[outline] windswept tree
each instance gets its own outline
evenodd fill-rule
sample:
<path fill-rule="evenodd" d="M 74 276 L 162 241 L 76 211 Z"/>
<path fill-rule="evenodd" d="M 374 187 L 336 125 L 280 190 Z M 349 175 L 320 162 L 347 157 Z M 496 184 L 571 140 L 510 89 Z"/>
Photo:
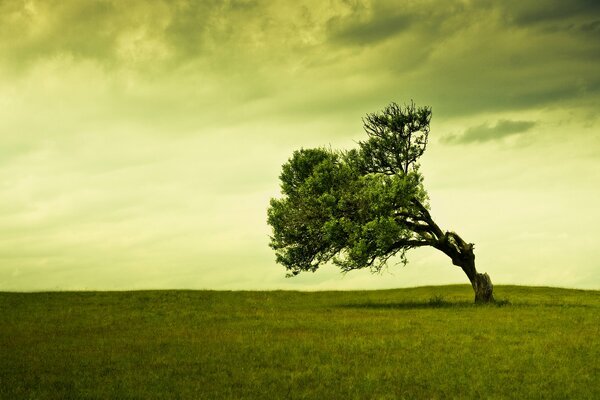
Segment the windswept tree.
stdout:
<path fill-rule="evenodd" d="M 406 251 L 419 247 L 430 246 L 441 251 L 465 272 L 475 292 L 475 302 L 493 302 L 493 286 L 488 275 L 476 272 L 473 244 L 465 241 L 455 232 L 442 230 L 434 221 L 430 213 L 428 200 L 418 162 L 427 147 L 432 108 L 413 105 L 401 106 L 391 102 L 382 112 L 369 114 L 363 120 L 367 140 L 358 143 L 358 148 L 348 151 L 334 151 L 322 148 L 297 150 L 283 167 L 280 177 L 282 197 L 271 199 L 267 220 L 273 231 L 270 246 L 275 250 L 277 262 L 285 266 L 290 277 L 305 271 L 316 271 L 322 263 L 332 262 L 345 271 L 368 268 L 373 272 L 381 271 L 392 257 L 406 265 Z"/>

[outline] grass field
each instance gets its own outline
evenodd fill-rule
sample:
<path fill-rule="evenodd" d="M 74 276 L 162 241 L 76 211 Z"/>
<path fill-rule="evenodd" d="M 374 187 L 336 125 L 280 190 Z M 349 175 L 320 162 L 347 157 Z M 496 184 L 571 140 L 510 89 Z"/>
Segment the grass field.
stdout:
<path fill-rule="evenodd" d="M 508 300 L 500 305 L 473 306 L 470 286 L 444 286 L 380 291 L 308 292 L 284 292 L 152 291 L 124 292 L 0 293 L 0 397 L 4 399 L 157 398 L 213 399 L 282 398 L 354 399 L 475 398 L 513 398 L 600 399 L 600 292 L 545 288 L 496 286 L 496 298 Z"/>

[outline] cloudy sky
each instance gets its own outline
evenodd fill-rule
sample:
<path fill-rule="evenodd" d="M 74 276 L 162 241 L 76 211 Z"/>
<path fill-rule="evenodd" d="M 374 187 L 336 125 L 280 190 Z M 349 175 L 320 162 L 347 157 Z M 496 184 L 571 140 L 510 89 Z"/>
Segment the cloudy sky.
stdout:
<path fill-rule="evenodd" d="M 432 106 L 431 143 L 421 162 L 434 217 L 442 228 L 451 229 L 476 245 L 478 269 L 489 273 L 493 282 L 600 289 L 600 3 L 594 0 L 432 1 L 239 1 L 0 0 L 0 290 L 187 288 L 236 289 L 360 289 L 468 282 L 463 273 L 435 249 L 412 250 L 407 267 L 392 267 L 380 276 L 361 271 L 341 275 L 333 266 L 287 280 L 268 245 L 270 231 L 265 220 L 269 197 L 278 196 L 280 167 L 296 148 L 323 146 L 348 149 L 364 137 L 360 117 L 393 101 Z"/>

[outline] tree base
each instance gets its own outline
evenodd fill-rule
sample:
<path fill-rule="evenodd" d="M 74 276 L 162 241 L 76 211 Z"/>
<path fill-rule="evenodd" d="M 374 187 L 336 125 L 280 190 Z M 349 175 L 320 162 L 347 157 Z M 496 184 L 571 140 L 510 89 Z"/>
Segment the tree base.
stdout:
<path fill-rule="evenodd" d="M 487 303 L 494 302 L 493 291 L 493 285 L 489 276 L 487 273 L 477 273 L 474 280 L 473 284 L 473 288 L 475 292 L 475 303 Z"/>

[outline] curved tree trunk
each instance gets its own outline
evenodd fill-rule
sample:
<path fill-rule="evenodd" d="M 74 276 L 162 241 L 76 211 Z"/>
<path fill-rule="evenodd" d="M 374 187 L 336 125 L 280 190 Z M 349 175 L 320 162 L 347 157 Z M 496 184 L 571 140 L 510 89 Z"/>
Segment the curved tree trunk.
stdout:
<path fill-rule="evenodd" d="M 472 243 L 467 243 L 454 232 L 446 232 L 440 242 L 438 248 L 450 257 L 454 265 L 459 266 L 465 273 L 469 279 L 474 291 L 476 303 L 488 303 L 494 301 L 493 292 L 493 286 L 491 279 L 487 273 L 478 273 L 475 267 L 475 257 Z"/>
<path fill-rule="evenodd" d="M 488 303 L 494 301 L 493 292 L 493 285 L 489 276 L 487 273 L 478 273 L 475 267 L 475 256 L 473 250 L 474 244 L 465 242 L 457 233 L 449 231 L 444 233 L 433 220 L 428 210 L 422 203 L 413 198 L 413 203 L 417 208 L 420 214 L 418 221 L 426 224 L 424 225 L 412 222 L 408 222 L 409 226 L 421 233 L 425 239 L 424 244 L 433 246 L 443 252 L 450 257 L 454 265 L 459 266 L 465 273 L 469 279 L 475 293 L 475 303 Z"/>
<path fill-rule="evenodd" d="M 469 258 L 473 261 L 468 261 L 464 264 L 459 264 L 469 279 L 475 294 L 475 303 L 488 303 L 494 301 L 493 292 L 493 286 L 491 279 L 487 273 L 478 273 L 474 264 L 474 255 L 471 247 Z"/>

